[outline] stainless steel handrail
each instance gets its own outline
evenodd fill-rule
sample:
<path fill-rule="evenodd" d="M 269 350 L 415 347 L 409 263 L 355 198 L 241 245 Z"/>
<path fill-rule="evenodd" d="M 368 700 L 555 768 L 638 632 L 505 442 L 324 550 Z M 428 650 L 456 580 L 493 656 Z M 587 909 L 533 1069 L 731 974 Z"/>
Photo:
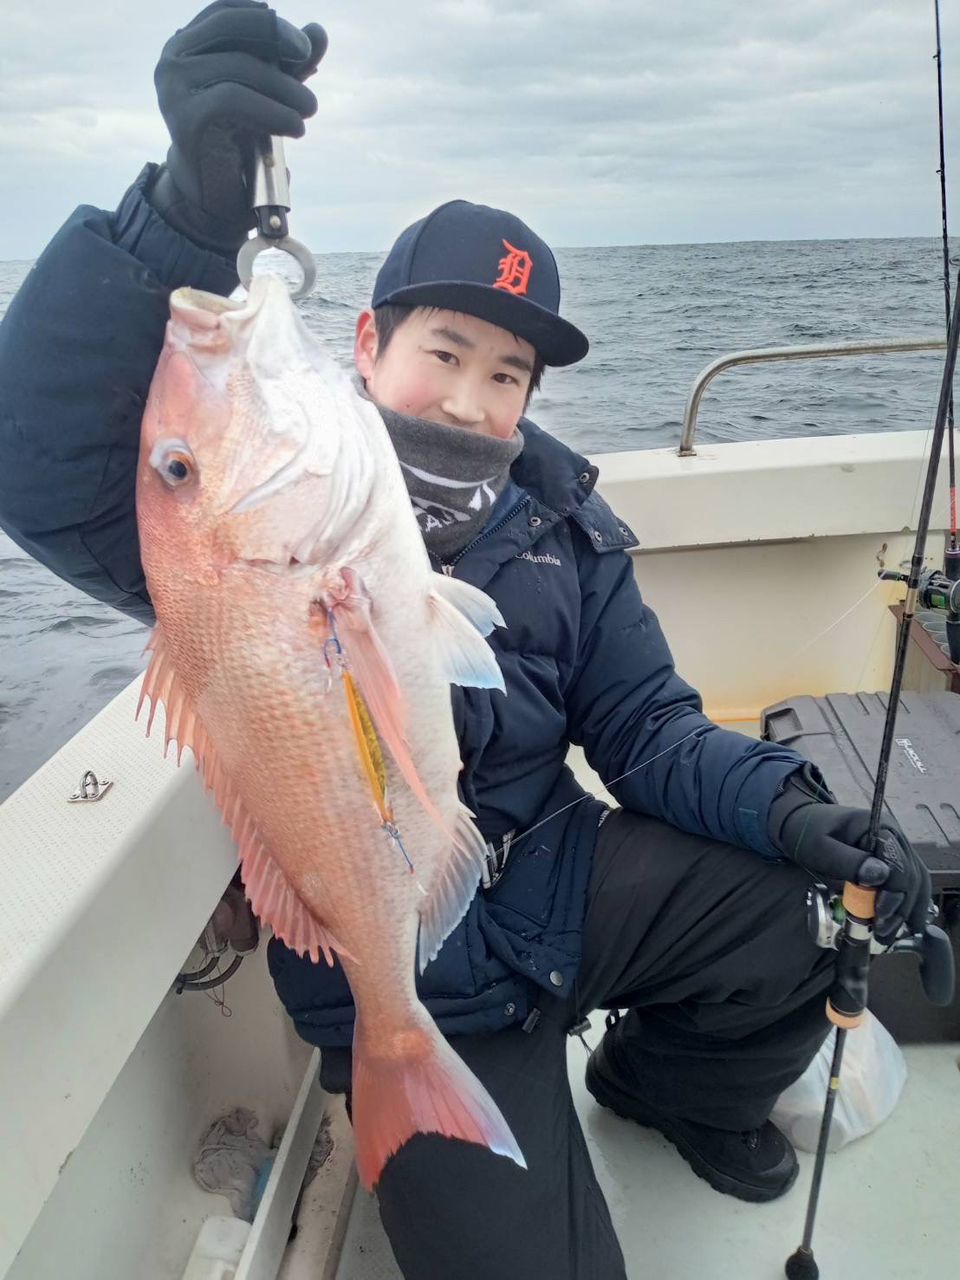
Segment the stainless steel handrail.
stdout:
<path fill-rule="evenodd" d="M 738 365 L 800 359 L 942 350 L 946 347 L 945 338 L 938 337 L 911 339 L 893 339 L 882 341 L 839 343 L 757 349 L 735 352 L 721 357 L 705 367 L 694 380 L 685 409 L 679 456 L 694 456 L 693 444 L 700 401 L 707 386 L 721 371 Z"/>

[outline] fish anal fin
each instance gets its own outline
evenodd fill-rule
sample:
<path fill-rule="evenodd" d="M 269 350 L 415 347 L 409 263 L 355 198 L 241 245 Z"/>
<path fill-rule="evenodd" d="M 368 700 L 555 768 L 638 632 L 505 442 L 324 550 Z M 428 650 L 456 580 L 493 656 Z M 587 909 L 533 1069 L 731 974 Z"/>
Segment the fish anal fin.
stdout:
<path fill-rule="evenodd" d="M 443 942 L 461 920 L 476 892 L 487 851 L 483 838 L 476 826 L 472 814 L 465 806 L 459 805 L 453 843 L 449 857 L 437 882 L 431 889 L 428 899 L 420 908 L 420 928 L 418 946 L 418 967 L 421 975 L 429 962 L 435 958 Z"/>
<path fill-rule="evenodd" d="M 290 948 L 318 962 L 321 953 L 332 966 L 332 951 L 354 958 L 309 911 L 274 858 L 267 853 L 255 823 L 213 745 L 192 702 L 179 679 L 161 628 L 157 625 L 146 647 L 153 653 L 144 678 L 136 714 L 140 715 L 145 699 L 151 700 L 147 730 L 148 736 L 159 704 L 163 703 L 165 711 L 165 754 L 171 742 L 176 740 L 178 765 L 184 748 L 190 747 L 206 789 L 212 791 L 218 808 L 237 845 L 247 897 L 256 915 Z"/>
<path fill-rule="evenodd" d="M 255 913 L 262 922 L 270 925 L 276 937 L 292 950 L 318 963 L 321 953 L 329 965 L 334 965 L 333 951 L 356 963 L 360 963 L 308 909 L 277 862 L 265 849 L 254 830 L 240 850 L 242 876 L 247 896 Z"/>

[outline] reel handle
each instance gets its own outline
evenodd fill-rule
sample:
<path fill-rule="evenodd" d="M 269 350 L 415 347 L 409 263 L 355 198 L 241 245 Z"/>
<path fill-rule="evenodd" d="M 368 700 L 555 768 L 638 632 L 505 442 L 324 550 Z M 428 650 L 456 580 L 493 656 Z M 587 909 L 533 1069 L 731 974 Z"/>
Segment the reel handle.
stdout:
<path fill-rule="evenodd" d="M 950 1005 L 954 997 L 955 985 L 955 965 L 953 949 L 950 939 L 944 930 L 935 925 L 928 925 L 923 935 L 920 953 L 920 975 L 927 998 L 935 1005 L 943 1007 Z"/>
<path fill-rule="evenodd" d="M 919 956 L 919 971 L 925 995 L 932 1004 L 943 1008 L 951 1004 L 955 990 L 955 964 L 953 948 L 949 937 L 943 929 L 934 925 L 927 925 L 923 933 L 899 941 L 891 948 L 895 952 L 913 952 Z"/>

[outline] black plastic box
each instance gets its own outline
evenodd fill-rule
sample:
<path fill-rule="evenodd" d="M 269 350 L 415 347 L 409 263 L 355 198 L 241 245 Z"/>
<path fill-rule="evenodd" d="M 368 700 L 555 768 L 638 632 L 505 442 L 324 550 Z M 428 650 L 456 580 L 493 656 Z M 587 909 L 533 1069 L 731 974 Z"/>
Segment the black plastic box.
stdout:
<path fill-rule="evenodd" d="M 950 692 L 926 694 L 902 693 L 886 789 L 886 806 L 930 868 L 934 889 L 952 939 L 960 972 L 960 696 Z M 818 766 L 840 804 L 870 807 L 888 699 L 882 692 L 798 697 L 765 708 L 761 718 L 762 737 L 792 747 Z M 870 1007 L 900 1041 L 960 1039 L 960 995 L 948 1009 L 934 1008 L 924 998 L 914 957 L 898 955 L 878 957 L 872 967 Z"/>

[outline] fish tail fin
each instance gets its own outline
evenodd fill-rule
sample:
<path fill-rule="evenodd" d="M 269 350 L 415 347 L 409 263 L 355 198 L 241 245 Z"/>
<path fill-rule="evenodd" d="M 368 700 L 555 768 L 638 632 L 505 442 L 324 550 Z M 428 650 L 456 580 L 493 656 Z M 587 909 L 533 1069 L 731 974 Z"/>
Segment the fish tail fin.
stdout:
<path fill-rule="evenodd" d="M 352 1117 L 359 1179 L 367 1190 L 374 1188 L 389 1157 L 417 1132 L 436 1133 L 486 1146 L 495 1153 L 509 1157 L 525 1170 L 527 1164 L 503 1115 L 482 1084 L 439 1033 L 432 1021 L 404 1032 L 402 1054 L 377 1053 L 372 1037 L 364 1034 L 359 1014 L 354 1045 Z"/>

